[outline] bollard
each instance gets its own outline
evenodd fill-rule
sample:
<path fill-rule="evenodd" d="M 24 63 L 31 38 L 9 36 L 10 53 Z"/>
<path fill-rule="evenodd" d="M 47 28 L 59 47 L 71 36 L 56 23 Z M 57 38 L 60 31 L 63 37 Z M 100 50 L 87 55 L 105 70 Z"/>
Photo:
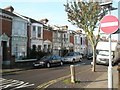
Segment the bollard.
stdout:
<path fill-rule="evenodd" d="M 91 62 L 91 70 L 93 67 L 93 62 Z"/>
<path fill-rule="evenodd" d="M 75 83 L 75 66 L 74 65 L 70 65 L 71 77 L 71 83 Z"/>
<path fill-rule="evenodd" d="M 120 63 L 118 63 L 118 69 L 117 67 L 118 73 L 118 89 L 120 89 Z"/>

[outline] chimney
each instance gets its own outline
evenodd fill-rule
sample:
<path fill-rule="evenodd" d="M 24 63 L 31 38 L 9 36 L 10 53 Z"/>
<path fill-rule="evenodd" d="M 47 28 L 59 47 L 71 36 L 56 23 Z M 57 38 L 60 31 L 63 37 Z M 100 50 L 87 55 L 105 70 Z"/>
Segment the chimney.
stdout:
<path fill-rule="evenodd" d="M 9 6 L 5 8 L 3 9 L 10 12 L 12 12 L 14 11 L 14 8 L 11 6 Z"/>
<path fill-rule="evenodd" d="M 61 27 L 64 29 L 68 29 L 68 26 L 66 25 Z"/>
<path fill-rule="evenodd" d="M 78 33 L 82 33 L 82 30 L 77 30 Z"/>
<path fill-rule="evenodd" d="M 49 20 L 45 18 L 46 19 L 44 19 L 39 20 L 45 24 L 49 21 Z"/>

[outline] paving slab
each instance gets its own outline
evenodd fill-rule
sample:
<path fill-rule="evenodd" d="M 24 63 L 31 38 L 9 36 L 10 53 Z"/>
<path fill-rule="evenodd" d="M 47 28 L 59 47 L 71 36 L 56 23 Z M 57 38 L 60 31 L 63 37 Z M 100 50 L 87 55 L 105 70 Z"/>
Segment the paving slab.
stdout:
<path fill-rule="evenodd" d="M 106 71 L 104 74 L 99 77 L 94 81 L 88 85 L 83 88 L 108 88 L 108 73 Z M 118 88 L 118 75 L 117 66 L 114 66 L 113 69 L 113 88 Z"/>

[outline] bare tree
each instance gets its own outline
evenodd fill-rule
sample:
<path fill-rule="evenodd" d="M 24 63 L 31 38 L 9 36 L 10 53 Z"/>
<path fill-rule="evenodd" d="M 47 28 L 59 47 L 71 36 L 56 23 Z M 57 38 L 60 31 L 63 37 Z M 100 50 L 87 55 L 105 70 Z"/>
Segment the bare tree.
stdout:
<path fill-rule="evenodd" d="M 67 0 L 67 3 L 63 6 L 65 6 L 65 10 L 67 13 L 69 23 L 70 21 L 74 26 L 75 24 L 78 28 L 82 28 L 86 33 L 87 37 L 89 40 L 91 44 L 93 51 L 93 64 L 92 71 L 95 72 L 96 60 L 96 47 L 100 37 L 100 31 L 99 27 L 97 32 L 98 32 L 97 38 L 94 33 L 95 29 L 98 25 L 97 25 L 98 23 L 102 18 L 105 14 L 103 10 L 102 8 L 101 10 L 100 4 L 99 6 L 100 2 L 93 2 L 93 0 L 86 1 L 88 2 L 78 0 L 70 1 L 70 2 Z"/>

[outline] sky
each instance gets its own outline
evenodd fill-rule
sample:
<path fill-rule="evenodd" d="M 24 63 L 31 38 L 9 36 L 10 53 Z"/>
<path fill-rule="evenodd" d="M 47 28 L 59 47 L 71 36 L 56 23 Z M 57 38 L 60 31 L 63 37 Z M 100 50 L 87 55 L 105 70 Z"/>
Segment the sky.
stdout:
<path fill-rule="evenodd" d="M 43 0 L 40 2 L 41 1 L 35 2 L 30 2 L 32 1 L 26 2 L 17 2 L 19 1 L 15 2 L 4 2 L 6 1 L 2 2 L 2 4 L 0 5 L 3 9 L 4 8 L 10 5 L 12 5 L 13 6 L 15 10 L 14 11 L 20 14 L 31 17 L 32 18 L 38 20 L 42 20 L 40 19 L 47 18 L 49 20 L 49 24 L 58 25 L 63 26 L 61 25 L 66 25 L 66 24 L 70 26 L 69 28 L 69 30 L 71 26 L 72 29 L 75 29 L 73 25 L 72 27 L 71 25 L 67 20 L 67 15 L 65 11 L 65 7 L 63 5 L 66 3 L 64 2 L 58 2 L 52 1 L 54 2 L 50 2 L 44 1 L 43 3 Z"/>
<path fill-rule="evenodd" d="M 2 9 L 8 6 L 10 6 L 10 5 L 14 7 L 14 11 L 22 15 L 30 17 L 37 20 L 40 20 L 44 18 L 46 18 L 50 21 L 48 23 L 52 25 L 57 25 L 59 26 L 68 25 L 68 28 L 71 30 L 79 30 L 79 27 L 78 29 L 75 25 L 74 27 L 70 22 L 68 22 L 67 18 L 67 14 L 66 14 L 64 5 L 66 2 L 66 0 L 2 0 L 0 4 L 0 8 L 2 8 Z M 112 11 L 111 14 L 117 17 L 118 17 L 118 10 L 114 10 L 116 11 Z M 117 2 L 119 1 L 115 0 L 115 2 L 113 2 L 113 7 L 117 7 L 118 9 L 118 4 Z M 111 36 L 115 39 L 117 39 L 117 35 L 115 35 Z"/>

